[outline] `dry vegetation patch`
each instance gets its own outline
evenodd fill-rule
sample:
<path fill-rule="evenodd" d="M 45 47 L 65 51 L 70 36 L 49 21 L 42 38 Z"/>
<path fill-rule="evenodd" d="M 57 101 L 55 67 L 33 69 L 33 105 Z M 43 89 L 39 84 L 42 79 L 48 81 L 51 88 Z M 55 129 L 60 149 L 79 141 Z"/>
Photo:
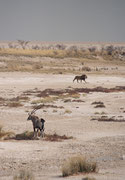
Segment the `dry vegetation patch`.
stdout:
<path fill-rule="evenodd" d="M 42 137 L 42 140 L 47 141 L 60 142 L 64 140 L 73 139 L 73 137 L 72 136 L 60 135 L 59 135 L 56 133 L 52 134 L 45 134 L 43 139 Z M 34 138 L 33 139 L 34 133 L 33 132 L 25 131 L 25 132 L 18 134 L 17 134 L 14 136 L 9 138 L 8 136 L 7 140 L 11 139 L 18 140 L 33 140 Z M 39 135 L 40 137 L 40 132 Z"/>
<path fill-rule="evenodd" d="M 97 105 L 95 106 L 93 107 L 95 108 L 105 108 L 105 106 L 103 102 L 99 101 L 97 102 L 93 102 L 92 105 Z"/>
<path fill-rule="evenodd" d="M 71 110 L 67 109 L 65 111 L 66 114 L 71 114 L 73 112 Z"/>
<path fill-rule="evenodd" d="M 63 164 L 62 171 L 62 175 L 63 177 L 68 176 L 75 174 L 84 173 L 97 172 L 97 164 L 96 162 L 92 162 L 88 161 L 85 157 L 81 156 L 75 156 L 77 157 L 73 157 L 69 159 Z"/>
<path fill-rule="evenodd" d="M 14 134 L 13 132 L 8 132 L 4 131 L 2 126 L 0 124 L 0 139 L 7 139 L 15 135 Z"/>
<path fill-rule="evenodd" d="M 10 108 L 15 107 L 13 108 L 18 107 L 24 106 L 20 103 L 22 102 L 7 102 L 6 106 L 10 107 L 12 107 Z"/>
<path fill-rule="evenodd" d="M 125 89 L 125 86 L 117 86 L 113 88 L 106 88 L 99 86 L 100 87 L 92 88 L 76 88 L 68 89 L 70 88 L 66 89 L 58 90 L 50 89 L 46 89 L 43 91 L 38 91 L 40 92 L 36 95 L 39 97 L 48 97 L 48 94 L 54 96 L 56 96 L 60 98 L 66 98 L 70 97 L 75 98 L 79 98 L 80 94 L 79 96 L 79 93 L 83 93 L 98 92 L 108 93 L 115 92 L 121 92 L 123 91 L 124 93 Z"/>
<path fill-rule="evenodd" d="M 41 105 L 36 106 L 38 105 L 32 107 L 33 109 L 37 109 L 50 108 L 55 108 L 64 109 L 64 107 L 63 106 L 59 106 L 46 104 L 39 104 Z"/>
<path fill-rule="evenodd" d="M 125 122 L 125 118 L 121 116 L 122 117 L 116 117 L 114 116 L 110 117 L 106 116 L 103 116 L 99 117 L 95 117 L 90 120 L 94 120 L 107 122 Z"/>
<path fill-rule="evenodd" d="M 15 107 L 20 107 L 24 105 L 22 103 L 29 101 L 29 97 L 27 96 L 21 96 L 23 95 L 12 98 L 8 99 L 9 98 L 4 99 L 6 98 L 1 98 L 0 96 L 0 105 L 2 106 Z"/>
<path fill-rule="evenodd" d="M 64 140 L 73 139 L 73 137 L 71 136 L 61 135 L 63 136 L 56 134 L 58 133 L 53 133 L 55 134 L 45 134 L 45 136 L 44 140 L 49 141 L 58 141 L 56 142 Z"/>
<path fill-rule="evenodd" d="M 15 135 L 14 139 L 17 140 L 32 140 L 33 138 L 33 132 L 25 131 L 25 132 L 18 134 Z"/>

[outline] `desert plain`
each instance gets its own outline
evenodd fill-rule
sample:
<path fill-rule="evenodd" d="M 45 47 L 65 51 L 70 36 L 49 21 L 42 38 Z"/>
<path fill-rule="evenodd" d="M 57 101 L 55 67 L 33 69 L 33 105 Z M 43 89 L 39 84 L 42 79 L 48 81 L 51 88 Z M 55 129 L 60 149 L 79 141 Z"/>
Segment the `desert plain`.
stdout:
<path fill-rule="evenodd" d="M 105 58 L 99 55 L 95 56 L 87 57 L 88 53 L 85 57 L 67 57 L 63 58 L 59 57 L 31 56 L 23 54 L 11 54 L 3 53 L 3 49 L 1 47 L 0 60 L 0 124 L 4 132 L 11 132 L 14 134 L 9 138 L 0 138 L 0 180 L 13 180 L 14 175 L 18 173 L 21 170 L 26 170 L 33 173 L 36 180 L 58 180 L 62 179 L 71 180 L 81 180 L 86 177 L 92 177 L 98 180 L 125 180 L 125 60 L 108 56 Z M 36 115 L 45 119 L 45 134 L 56 134 L 61 136 L 65 135 L 68 139 L 51 140 L 43 138 L 41 139 L 18 139 L 12 137 L 28 131 L 33 131 L 32 121 L 27 121 L 29 111 L 30 112 L 39 105 L 43 105 L 36 111 Z M 93 161 L 96 161 L 98 168 L 98 172 L 88 174 L 84 173 L 66 177 L 62 177 L 62 173 L 61 170 L 62 166 L 69 157 L 77 156 L 78 155 L 82 155 Z M 85 73 L 87 76 L 86 82 L 82 81 L 82 82 L 73 81 L 74 77 Z"/>

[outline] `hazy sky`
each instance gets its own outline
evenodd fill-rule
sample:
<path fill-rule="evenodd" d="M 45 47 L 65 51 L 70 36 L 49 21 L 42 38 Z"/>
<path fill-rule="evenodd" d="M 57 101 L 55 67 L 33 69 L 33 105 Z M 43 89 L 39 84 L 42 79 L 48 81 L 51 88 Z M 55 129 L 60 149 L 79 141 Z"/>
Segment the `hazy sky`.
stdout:
<path fill-rule="evenodd" d="M 100 41 L 111 42 L 125 42 L 125 0 L 0 0 L 0 40 L 15 40 L 19 39 L 24 40 L 52 41 L 89 41 L 96 42 Z"/>

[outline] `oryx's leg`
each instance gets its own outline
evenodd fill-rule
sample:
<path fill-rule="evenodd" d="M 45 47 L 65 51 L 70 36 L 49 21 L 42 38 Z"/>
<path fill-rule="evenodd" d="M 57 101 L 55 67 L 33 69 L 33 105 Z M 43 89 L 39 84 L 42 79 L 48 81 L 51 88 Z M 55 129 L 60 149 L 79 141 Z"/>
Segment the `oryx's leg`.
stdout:
<path fill-rule="evenodd" d="M 39 129 L 37 129 L 36 136 L 37 139 L 38 137 L 38 133 Z"/>
<path fill-rule="evenodd" d="M 34 133 L 33 138 L 37 137 L 36 136 L 36 132 L 34 127 L 33 130 L 34 128 Z"/>
<path fill-rule="evenodd" d="M 40 137 L 43 138 L 44 136 L 44 129 L 41 129 L 40 132 Z"/>

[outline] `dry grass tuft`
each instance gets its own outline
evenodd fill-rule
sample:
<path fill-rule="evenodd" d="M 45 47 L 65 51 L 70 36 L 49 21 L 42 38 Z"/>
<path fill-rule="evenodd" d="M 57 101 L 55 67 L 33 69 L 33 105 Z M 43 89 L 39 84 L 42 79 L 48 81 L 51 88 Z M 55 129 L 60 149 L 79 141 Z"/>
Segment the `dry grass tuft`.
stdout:
<path fill-rule="evenodd" d="M 14 133 L 10 132 L 6 132 L 4 131 L 2 126 L 0 124 L 0 139 L 7 139 L 14 135 Z"/>
<path fill-rule="evenodd" d="M 18 174 L 13 177 L 13 180 L 35 180 L 34 175 L 32 174 L 33 173 L 25 170 L 20 170 Z"/>
<path fill-rule="evenodd" d="M 66 114 L 71 114 L 73 112 L 71 110 L 67 109 L 65 111 Z"/>
<path fill-rule="evenodd" d="M 59 98 L 57 97 L 51 97 L 50 96 L 40 99 L 35 100 L 30 103 L 34 104 L 45 103 L 51 103 L 57 100 Z"/>
<path fill-rule="evenodd" d="M 96 162 L 89 162 L 85 157 L 81 156 L 75 156 L 77 157 L 73 157 L 66 161 L 63 166 L 62 169 L 62 176 L 64 177 L 75 174 L 84 173 L 97 172 L 97 166 Z"/>

